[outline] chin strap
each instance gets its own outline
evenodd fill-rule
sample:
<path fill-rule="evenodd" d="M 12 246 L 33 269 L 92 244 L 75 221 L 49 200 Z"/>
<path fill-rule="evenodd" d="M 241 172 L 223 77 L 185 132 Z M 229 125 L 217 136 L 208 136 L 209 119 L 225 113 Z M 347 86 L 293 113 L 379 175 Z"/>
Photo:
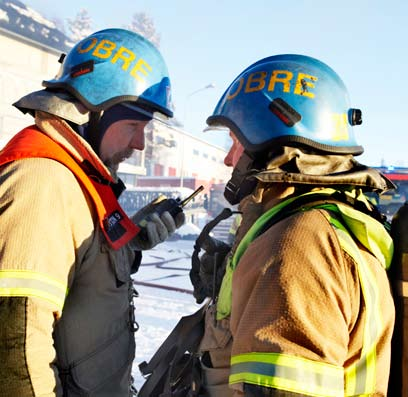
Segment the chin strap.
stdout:
<path fill-rule="evenodd" d="M 258 181 L 254 176 L 260 172 L 262 167 L 259 166 L 264 158 L 263 154 L 257 153 L 255 158 L 245 150 L 233 170 L 231 178 L 228 182 L 225 187 L 224 195 L 228 202 L 232 205 L 238 204 L 245 197 L 253 192 L 258 182 Z"/>
<path fill-rule="evenodd" d="M 88 124 L 84 129 L 84 138 L 91 146 L 95 152 L 99 157 L 99 148 L 102 138 L 99 133 L 99 126 L 100 120 L 102 116 L 102 112 L 89 112 L 89 120 Z"/>

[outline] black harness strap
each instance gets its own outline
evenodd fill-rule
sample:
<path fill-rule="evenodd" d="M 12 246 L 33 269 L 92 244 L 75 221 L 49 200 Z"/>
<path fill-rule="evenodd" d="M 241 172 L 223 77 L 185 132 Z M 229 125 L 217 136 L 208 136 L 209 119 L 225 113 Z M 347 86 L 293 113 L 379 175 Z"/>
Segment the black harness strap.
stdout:
<path fill-rule="evenodd" d="M 180 373 L 185 368 L 181 368 L 176 364 L 183 363 L 183 357 L 188 351 L 192 356 L 196 353 L 204 332 L 204 317 L 208 304 L 204 304 L 196 313 L 181 318 L 173 330 L 156 352 L 148 363 L 142 362 L 139 366 L 141 373 L 148 378 L 138 393 L 138 397 L 148 397 L 162 395 L 172 395 L 172 389 L 180 379 Z"/>
<path fill-rule="evenodd" d="M 198 395 L 200 387 L 200 378 L 199 371 L 195 371 L 195 363 L 198 348 L 204 333 L 204 316 L 210 302 L 206 302 L 198 311 L 191 315 L 182 317 L 175 327 L 150 360 L 149 362 L 142 362 L 139 366 L 140 371 L 147 379 L 138 393 L 138 397 L 167 396 L 180 396 L 184 397 Z M 221 221 L 230 217 L 235 212 L 228 208 L 224 208 L 220 214 L 207 224 L 203 228 L 194 245 L 194 251 L 192 255 L 192 267 L 190 275 L 196 273 L 199 277 L 199 270 L 200 262 L 198 256 L 203 243 L 213 228 Z"/>
<path fill-rule="evenodd" d="M 195 242 L 194 248 L 191 259 L 192 264 L 190 272 L 190 278 L 194 286 L 194 290 L 193 294 L 196 299 L 197 303 L 201 303 L 206 298 L 206 294 L 203 288 L 199 289 L 200 281 L 200 270 L 201 262 L 200 264 L 199 254 L 201 249 L 204 242 L 208 237 L 210 232 L 217 224 L 223 220 L 227 219 L 235 213 L 239 213 L 237 211 L 233 211 L 229 208 L 224 208 L 216 217 L 204 226 L 200 234 Z"/>

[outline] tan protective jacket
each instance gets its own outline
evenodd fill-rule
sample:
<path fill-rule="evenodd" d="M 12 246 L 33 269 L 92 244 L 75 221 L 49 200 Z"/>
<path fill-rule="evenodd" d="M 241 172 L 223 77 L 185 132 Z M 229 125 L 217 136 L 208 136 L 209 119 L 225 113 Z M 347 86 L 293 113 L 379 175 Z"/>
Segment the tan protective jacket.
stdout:
<path fill-rule="evenodd" d="M 8 302 L 8 309 L 1 311 L 1 321 L 7 320 L 7 330 L 1 332 L 2 341 L 9 345 L 0 350 L 0 359 L 3 364 L 0 379 L 0 395 L 25 397 L 30 396 L 42 397 L 61 396 L 70 396 L 126 397 L 130 395 L 129 386 L 135 347 L 133 329 L 132 285 L 130 275 L 134 254 L 127 246 L 115 251 L 109 247 L 101 231 L 91 202 L 70 170 L 58 162 L 43 158 L 29 158 L 7 164 L 0 171 L 1 220 L 0 225 L 0 265 L 2 274 L 26 280 L 28 288 L 13 297 L 6 293 L 0 299 Z M 92 150 L 65 122 L 42 113 L 36 124 L 48 135 L 61 144 L 80 161 L 87 161 L 109 180 L 112 176 Z M 23 339 L 24 345 L 12 343 Z M 6 291 L 4 282 L 1 286 Z"/>
<path fill-rule="evenodd" d="M 229 364 L 228 355 L 245 368 L 250 360 L 267 360 L 263 363 L 271 363 L 274 356 L 287 359 L 288 363 L 299 361 L 293 368 L 298 368 L 301 361 L 323 365 L 334 370 L 341 369 L 357 361 L 361 353 L 367 309 L 362 298 L 362 289 L 355 260 L 341 247 L 338 237 L 329 221 L 325 210 L 312 210 L 297 213 L 273 225 L 250 244 L 241 258 L 233 274 L 231 315 L 215 323 L 208 320 L 206 333 L 201 348 L 210 352 L 214 369 L 207 372 L 204 380 L 210 383 L 207 389 L 211 396 L 227 395 L 219 392 L 226 381 L 211 375 L 218 367 L 223 373 Z M 379 294 L 378 304 L 382 327 L 376 350 L 375 391 L 369 396 L 382 397 L 386 395 L 390 361 L 390 343 L 394 320 L 394 307 L 386 273 L 379 261 L 367 250 L 359 244 L 359 251 L 370 268 Z M 268 203 L 266 190 L 261 204 L 251 203 L 249 198 L 243 206 L 243 223 L 238 231 L 237 243 L 243 236 L 259 215 L 276 204 L 276 200 Z M 256 384 L 288 391 L 300 392 L 287 384 L 283 388 L 281 383 L 274 383 L 272 370 L 257 378 Z M 229 395 L 241 396 L 243 385 L 233 375 L 228 381 L 234 385 Z M 314 395 L 327 396 L 322 388 L 321 395 L 317 391 L 306 390 Z M 221 328 L 229 329 L 230 339 L 226 330 L 220 337 Z M 325 385 L 330 385 L 327 377 Z M 346 395 L 340 391 L 338 396 Z"/>

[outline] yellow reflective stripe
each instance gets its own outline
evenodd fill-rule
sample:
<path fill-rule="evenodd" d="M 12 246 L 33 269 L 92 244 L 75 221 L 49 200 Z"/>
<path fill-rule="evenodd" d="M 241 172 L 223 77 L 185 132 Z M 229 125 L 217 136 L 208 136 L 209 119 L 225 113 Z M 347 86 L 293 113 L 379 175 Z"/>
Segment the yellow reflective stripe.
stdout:
<path fill-rule="evenodd" d="M 364 301 L 366 308 L 366 319 L 364 327 L 363 345 L 360 360 L 354 364 L 345 369 L 345 375 L 346 385 L 345 396 L 351 396 L 369 394 L 375 392 L 376 378 L 376 347 L 380 332 L 383 326 L 381 316 L 378 289 L 375 278 L 361 254 L 355 242 L 344 227 L 339 222 L 330 217 L 330 221 L 334 227 L 339 239 L 341 247 L 356 261 Z"/>
<path fill-rule="evenodd" d="M 229 234 L 234 235 L 236 234 L 238 227 L 239 227 L 242 220 L 242 216 L 241 214 L 237 214 L 232 223 L 229 230 Z"/>
<path fill-rule="evenodd" d="M 59 281 L 41 273 L 37 272 L 21 270 L 0 270 L 0 296 L 29 296 L 41 298 L 56 304 L 59 309 L 63 307 L 66 295 L 68 291 L 67 286 Z"/>
<path fill-rule="evenodd" d="M 232 268 L 231 261 L 231 257 L 228 257 L 225 272 L 221 285 L 218 297 L 217 307 L 216 318 L 219 321 L 225 318 L 229 315 L 231 311 L 232 301 L 232 281 L 233 273 L 234 269 Z"/>
<path fill-rule="evenodd" d="M 344 397 L 344 374 L 343 367 L 340 367 L 310 360 L 300 357 L 277 353 L 249 353 L 245 354 L 237 355 L 231 357 L 231 374 L 229 378 L 229 384 L 240 383 L 248 383 L 298 393 L 303 395 L 319 397 Z"/>
<path fill-rule="evenodd" d="M 42 273 L 32 271 L 24 270 L 0 270 L 0 278 L 2 278 L 3 274 L 7 274 L 8 277 L 17 278 L 28 278 L 46 282 L 60 289 L 65 290 L 67 285 Z"/>

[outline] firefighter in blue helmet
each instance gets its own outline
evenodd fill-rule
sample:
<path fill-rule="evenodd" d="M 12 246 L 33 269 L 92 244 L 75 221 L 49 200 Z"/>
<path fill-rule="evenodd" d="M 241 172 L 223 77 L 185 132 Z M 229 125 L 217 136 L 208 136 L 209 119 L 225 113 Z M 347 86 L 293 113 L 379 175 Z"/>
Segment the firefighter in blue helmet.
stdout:
<path fill-rule="evenodd" d="M 0 153 L 0 203 L 2 219 L 0 226 L 0 297 L 1 343 L 0 396 L 108 396 L 127 397 L 132 395 L 131 372 L 135 351 L 134 331 L 138 328 L 134 318 L 132 272 L 137 270 L 142 250 L 151 248 L 165 239 L 185 221 L 182 211 L 174 219 L 169 212 L 157 213 L 157 205 L 152 203 L 130 218 L 124 213 L 117 200 L 124 186 L 117 176 L 117 166 L 135 150 L 144 150 L 144 128 L 158 118 L 172 117 L 169 77 L 164 60 L 156 48 L 139 34 L 122 29 L 107 29 L 96 32 L 75 45 L 64 59 L 57 77 L 43 82 L 45 89 L 28 94 L 14 104 L 18 109 L 35 117 L 35 124 L 19 132 Z"/>
<path fill-rule="evenodd" d="M 356 142 L 353 126 L 361 124 L 361 111 L 350 107 L 346 88 L 337 74 L 325 64 L 308 56 L 287 54 L 265 58 L 248 67 L 230 85 L 207 121 L 210 127 L 226 127 L 234 141 L 224 163 L 233 168 L 231 179 L 226 186 L 225 195 L 231 204 L 239 204 L 242 218 L 232 247 L 224 261 L 225 273 L 219 286 L 205 286 L 212 277 L 200 278 L 201 270 L 192 275 L 197 301 L 212 296 L 205 291 L 220 291 L 207 312 L 205 333 L 201 343 L 202 391 L 207 396 L 312 396 L 317 397 L 386 396 L 390 362 L 390 343 L 394 321 L 394 307 L 386 272 L 392 257 L 393 246 L 382 216 L 366 197 L 365 192 L 382 192 L 393 187 L 392 183 L 375 170 L 358 163 L 354 157 L 364 151 Z M 208 263 L 208 254 L 200 256 Z"/>

